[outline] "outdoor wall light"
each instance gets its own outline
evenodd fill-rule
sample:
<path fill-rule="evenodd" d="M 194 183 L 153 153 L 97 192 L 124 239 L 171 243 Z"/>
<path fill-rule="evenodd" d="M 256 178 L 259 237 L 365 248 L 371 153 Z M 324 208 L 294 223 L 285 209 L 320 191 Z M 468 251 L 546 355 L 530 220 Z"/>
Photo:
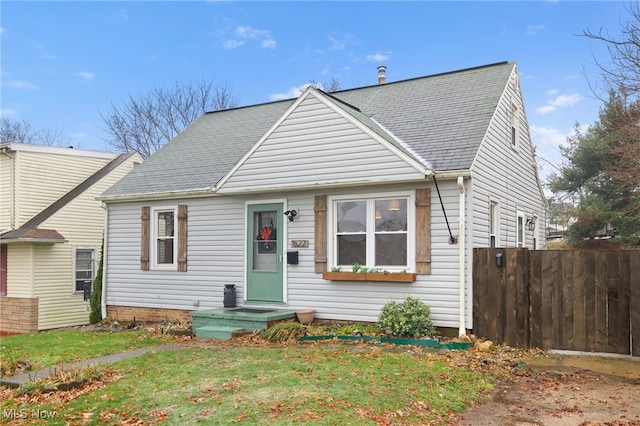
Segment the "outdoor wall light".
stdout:
<path fill-rule="evenodd" d="M 503 253 L 499 252 L 495 254 L 495 261 L 496 267 L 503 267 Z"/>
<path fill-rule="evenodd" d="M 294 219 L 297 215 L 297 211 L 294 209 L 290 210 L 288 210 L 284 212 L 284 215 L 287 216 L 289 221 L 293 221 Z"/>
<path fill-rule="evenodd" d="M 533 218 L 527 218 L 526 223 L 527 229 L 530 231 L 534 231 L 535 229 L 535 222 Z"/>

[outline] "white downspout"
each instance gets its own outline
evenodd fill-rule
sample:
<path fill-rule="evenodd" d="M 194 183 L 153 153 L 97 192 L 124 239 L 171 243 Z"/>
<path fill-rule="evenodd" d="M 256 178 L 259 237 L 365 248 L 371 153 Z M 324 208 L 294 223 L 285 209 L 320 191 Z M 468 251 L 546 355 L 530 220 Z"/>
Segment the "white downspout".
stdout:
<path fill-rule="evenodd" d="M 102 207 L 104 208 L 105 212 L 104 226 L 103 247 L 103 252 L 101 254 L 103 261 L 102 281 L 101 308 L 101 315 L 103 319 L 107 318 L 106 296 L 107 284 L 107 257 L 106 253 L 108 252 L 107 248 L 108 238 L 108 227 L 109 215 L 108 204 L 102 203 Z"/>
<path fill-rule="evenodd" d="M 466 335 L 465 316 L 465 284 L 466 280 L 465 257 L 465 223 L 466 219 L 465 214 L 465 196 L 464 179 L 462 176 L 458 176 L 457 183 L 459 190 L 459 236 L 458 240 L 459 246 L 459 336 Z"/>
<path fill-rule="evenodd" d="M 15 229 L 15 183 L 15 157 L 7 153 L 7 149 L 3 147 L 2 153 L 9 158 L 10 162 L 10 227 L 10 231 Z"/>

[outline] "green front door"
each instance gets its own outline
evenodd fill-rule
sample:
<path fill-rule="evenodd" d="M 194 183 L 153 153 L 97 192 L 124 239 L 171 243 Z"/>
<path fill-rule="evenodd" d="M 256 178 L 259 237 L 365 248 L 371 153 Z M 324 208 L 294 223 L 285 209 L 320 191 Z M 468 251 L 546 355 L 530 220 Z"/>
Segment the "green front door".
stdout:
<path fill-rule="evenodd" d="M 283 302 L 283 226 L 283 205 L 279 203 L 263 204 L 249 205 L 247 212 L 248 221 L 247 244 L 247 302 Z"/>

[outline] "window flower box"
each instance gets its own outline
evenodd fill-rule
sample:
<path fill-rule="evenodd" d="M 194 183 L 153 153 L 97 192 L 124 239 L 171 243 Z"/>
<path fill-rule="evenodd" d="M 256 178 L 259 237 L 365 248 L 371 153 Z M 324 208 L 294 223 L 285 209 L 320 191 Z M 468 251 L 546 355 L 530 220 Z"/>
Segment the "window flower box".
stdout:
<path fill-rule="evenodd" d="M 323 279 L 334 281 L 365 281 L 388 282 L 397 282 L 410 283 L 416 281 L 416 273 L 394 272 L 368 272 L 364 273 L 360 272 L 332 272 L 328 271 L 323 273 Z"/>
<path fill-rule="evenodd" d="M 352 272 L 348 272 L 323 272 L 323 279 L 327 280 L 336 281 L 366 281 L 365 273 Z"/>

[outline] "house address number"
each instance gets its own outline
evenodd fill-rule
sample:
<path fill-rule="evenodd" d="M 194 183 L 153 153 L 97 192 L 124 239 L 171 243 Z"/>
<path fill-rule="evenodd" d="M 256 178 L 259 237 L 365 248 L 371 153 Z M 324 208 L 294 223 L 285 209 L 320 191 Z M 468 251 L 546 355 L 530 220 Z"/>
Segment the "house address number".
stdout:
<path fill-rule="evenodd" d="M 291 243 L 292 248 L 308 248 L 309 246 L 309 240 L 292 240 Z"/>

